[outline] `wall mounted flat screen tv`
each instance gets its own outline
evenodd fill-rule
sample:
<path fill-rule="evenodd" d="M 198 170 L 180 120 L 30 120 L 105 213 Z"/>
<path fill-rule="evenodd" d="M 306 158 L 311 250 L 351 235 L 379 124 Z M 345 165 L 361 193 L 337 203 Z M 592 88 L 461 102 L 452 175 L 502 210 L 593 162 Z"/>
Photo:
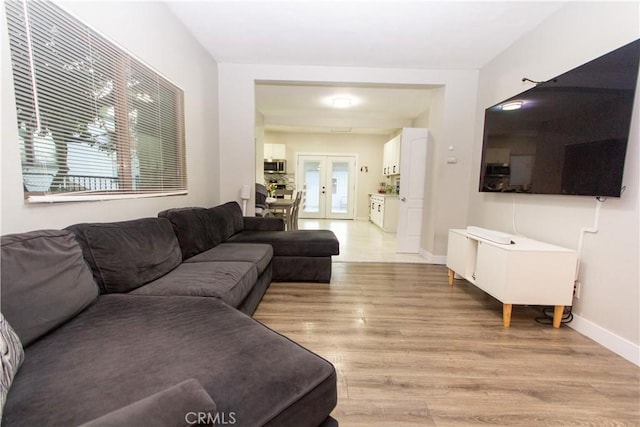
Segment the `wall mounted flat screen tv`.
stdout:
<path fill-rule="evenodd" d="M 483 192 L 513 192 L 537 194 L 555 194 L 621 197 L 623 185 L 622 179 L 640 60 L 640 39 L 545 82 L 539 83 L 531 89 L 486 109 L 479 190 Z"/>

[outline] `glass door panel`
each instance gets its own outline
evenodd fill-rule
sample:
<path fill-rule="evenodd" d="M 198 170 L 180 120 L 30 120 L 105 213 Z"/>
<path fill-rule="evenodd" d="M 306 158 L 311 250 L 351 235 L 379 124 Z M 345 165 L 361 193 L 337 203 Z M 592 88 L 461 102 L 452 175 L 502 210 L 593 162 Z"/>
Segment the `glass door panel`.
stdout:
<path fill-rule="evenodd" d="M 355 168 L 355 156 L 331 156 L 299 155 L 298 159 L 297 188 L 306 190 L 306 201 L 299 214 L 302 218 L 338 218 L 353 219 L 353 202 L 355 189 L 353 173 Z"/>
<path fill-rule="evenodd" d="M 306 190 L 305 202 L 298 216 L 306 218 L 324 218 L 325 203 L 324 184 L 325 179 L 326 159 L 322 156 L 299 156 L 298 163 L 298 171 L 302 171 L 298 174 L 297 190 L 304 189 Z"/>
<path fill-rule="evenodd" d="M 338 157 L 328 156 L 327 161 L 330 171 L 330 182 L 327 188 L 329 189 L 328 194 L 329 199 L 328 204 L 329 210 L 326 214 L 326 218 L 344 218 L 353 219 L 353 213 L 354 186 L 353 177 L 353 171 L 355 167 L 355 157 Z"/>

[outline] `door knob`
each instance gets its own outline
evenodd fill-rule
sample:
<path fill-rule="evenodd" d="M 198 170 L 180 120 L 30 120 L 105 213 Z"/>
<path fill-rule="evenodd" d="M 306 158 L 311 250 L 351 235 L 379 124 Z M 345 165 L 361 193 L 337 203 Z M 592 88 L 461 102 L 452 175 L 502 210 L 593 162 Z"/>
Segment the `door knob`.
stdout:
<path fill-rule="evenodd" d="M 406 202 L 406 197 L 402 197 L 399 199 L 403 202 Z"/>

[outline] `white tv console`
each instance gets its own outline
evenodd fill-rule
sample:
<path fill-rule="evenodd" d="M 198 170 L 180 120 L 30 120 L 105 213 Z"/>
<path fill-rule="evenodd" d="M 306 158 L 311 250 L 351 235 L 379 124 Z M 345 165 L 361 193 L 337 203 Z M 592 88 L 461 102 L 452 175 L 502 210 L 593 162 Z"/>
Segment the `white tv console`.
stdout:
<path fill-rule="evenodd" d="M 512 305 L 550 305 L 555 307 L 554 311 L 553 326 L 558 329 L 561 323 L 564 307 L 572 305 L 573 292 L 577 257 L 576 251 L 522 237 L 476 227 L 469 227 L 465 229 L 450 229 L 448 237 L 447 266 L 449 270 L 449 285 L 453 285 L 455 274 L 457 274 L 503 303 L 503 326 L 510 327 Z"/>

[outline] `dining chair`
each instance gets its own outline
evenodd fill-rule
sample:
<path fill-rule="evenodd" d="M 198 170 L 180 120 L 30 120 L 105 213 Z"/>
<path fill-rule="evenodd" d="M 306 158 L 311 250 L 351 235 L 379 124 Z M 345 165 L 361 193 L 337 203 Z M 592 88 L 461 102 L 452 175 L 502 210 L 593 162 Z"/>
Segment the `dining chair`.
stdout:
<path fill-rule="evenodd" d="M 298 230 L 298 219 L 301 202 L 305 195 L 305 190 L 301 191 L 298 191 L 296 194 L 291 213 L 292 217 L 291 218 L 292 230 Z"/>
<path fill-rule="evenodd" d="M 275 189 L 273 194 L 276 199 L 289 199 L 289 200 L 293 199 L 294 190 L 288 189 Z M 287 210 L 275 207 L 270 207 L 270 210 L 275 217 L 283 218 L 285 220 L 285 224 L 291 224 L 287 215 Z M 293 218 L 292 214 L 293 210 L 293 204 L 289 210 L 289 215 Z"/>
<path fill-rule="evenodd" d="M 268 196 L 268 191 L 265 186 L 259 183 L 255 183 L 255 212 L 256 216 L 263 217 L 273 216 L 268 207 L 266 200 Z"/>

